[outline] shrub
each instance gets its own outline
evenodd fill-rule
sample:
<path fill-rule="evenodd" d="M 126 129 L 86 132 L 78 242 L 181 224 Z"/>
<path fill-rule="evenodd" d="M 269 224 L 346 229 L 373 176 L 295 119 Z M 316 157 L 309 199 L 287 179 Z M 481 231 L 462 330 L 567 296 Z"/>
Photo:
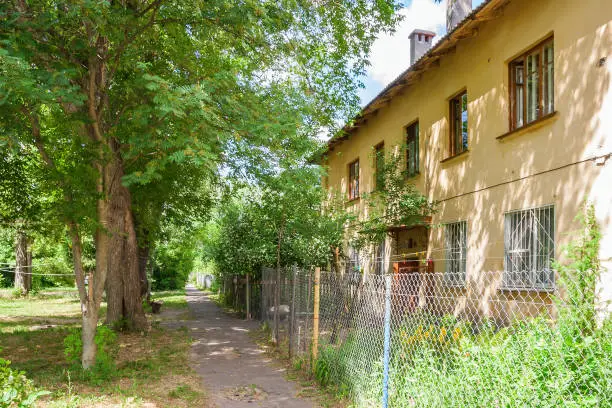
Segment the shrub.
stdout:
<path fill-rule="evenodd" d="M 106 326 L 102 325 L 97 327 L 95 341 L 97 346 L 96 363 L 92 369 L 84 371 L 81 370 L 82 343 L 81 334 L 81 329 L 74 329 L 64 340 L 64 353 L 67 360 L 77 371 L 81 371 L 86 377 L 96 382 L 113 376 L 116 370 L 115 359 L 118 351 L 117 336 L 115 332 Z"/>
<path fill-rule="evenodd" d="M 10 361 L 0 358 L 0 406 L 5 407 L 29 407 L 34 405 L 34 403 L 40 396 L 49 394 L 49 392 L 40 390 L 36 390 L 31 380 L 27 379 L 23 372 L 17 371 L 10 368 Z"/>

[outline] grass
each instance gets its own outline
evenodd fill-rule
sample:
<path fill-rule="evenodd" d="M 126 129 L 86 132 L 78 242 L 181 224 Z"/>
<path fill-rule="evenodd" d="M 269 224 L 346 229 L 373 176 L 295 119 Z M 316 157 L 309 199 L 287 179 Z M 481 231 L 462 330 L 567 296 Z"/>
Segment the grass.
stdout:
<path fill-rule="evenodd" d="M 11 360 L 13 368 L 24 371 L 37 386 L 52 392 L 51 396 L 41 398 L 37 406 L 46 407 L 69 407 L 78 406 L 175 407 L 206 406 L 206 396 L 201 387 L 200 379 L 188 365 L 188 356 L 192 340 L 185 325 L 173 330 L 165 322 L 173 322 L 172 327 L 180 327 L 180 321 L 188 318 L 187 305 L 183 291 L 160 292 L 152 298 L 164 300 L 161 314 L 150 316 L 152 327 L 148 333 L 118 333 L 119 352 L 116 361 L 118 370 L 94 383 L 79 371 L 72 369 L 65 359 L 63 341 L 72 327 L 78 327 L 80 307 L 75 292 L 67 291 L 58 294 L 41 293 L 24 299 L 0 300 L 0 342 L 2 346 L 1 357 Z M 40 322 L 54 322 L 48 326 Z"/>

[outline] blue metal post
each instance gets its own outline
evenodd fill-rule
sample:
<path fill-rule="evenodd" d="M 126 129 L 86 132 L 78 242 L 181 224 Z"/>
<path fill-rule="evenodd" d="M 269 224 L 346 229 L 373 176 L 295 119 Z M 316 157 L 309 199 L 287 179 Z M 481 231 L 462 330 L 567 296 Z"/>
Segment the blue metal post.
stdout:
<path fill-rule="evenodd" d="M 390 349 L 391 325 L 391 295 L 392 275 L 385 275 L 385 307 L 384 330 L 384 352 L 383 383 L 383 387 L 382 408 L 388 408 L 388 393 L 389 371 Z"/>

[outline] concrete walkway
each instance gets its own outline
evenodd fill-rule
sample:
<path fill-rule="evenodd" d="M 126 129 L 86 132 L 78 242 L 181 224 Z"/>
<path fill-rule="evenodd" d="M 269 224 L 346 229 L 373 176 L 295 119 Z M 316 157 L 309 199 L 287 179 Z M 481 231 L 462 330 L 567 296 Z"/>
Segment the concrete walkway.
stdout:
<path fill-rule="evenodd" d="M 203 379 L 204 386 L 208 391 L 212 402 L 219 408 L 264 407 L 303 408 L 317 406 L 311 401 L 297 398 L 298 385 L 285 379 L 283 370 L 272 366 L 270 359 L 265 356 L 264 351 L 249 338 L 248 332 L 257 329 L 259 322 L 239 320 L 224 313 L 207 295 L 193 287 L 187 287 L 187 300 L 192 318 L 189 322 L 191 334 L 196 341 L 192 348 L 190 357 L 191 365 Z"/>

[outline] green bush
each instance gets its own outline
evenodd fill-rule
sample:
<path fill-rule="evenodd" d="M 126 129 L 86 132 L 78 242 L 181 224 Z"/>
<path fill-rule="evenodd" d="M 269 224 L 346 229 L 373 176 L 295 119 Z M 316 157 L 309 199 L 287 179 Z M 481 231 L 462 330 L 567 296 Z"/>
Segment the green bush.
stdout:
<path fill-rule="evenodd" d="M 0 406 L 5 407 L 28 407 L 33 406 L 35 401 L 41 396 L 50 393 L 35 388 L 31 380 L 27 379 L 23 372 L 17 371 L 10 368 L 10 361 L 0 358 Z"/>
<path fill-rule="evenodd" d="M 67 361 L 72 365 L 74 369 L 83 373 L 84 377 L 96 382 L 112 377 L 116 371 L 115 358 L 118 352 L 117 336 L 115 332 L 106 326 L 102 325 L 97 327 L 95 338 L 95 342 L 97 346 L 96 363 L 90 370 L 81 370 L 81 364 L 82 348 L 81 329 L 74 329 L 64 340 L 64 353 Z"/>

